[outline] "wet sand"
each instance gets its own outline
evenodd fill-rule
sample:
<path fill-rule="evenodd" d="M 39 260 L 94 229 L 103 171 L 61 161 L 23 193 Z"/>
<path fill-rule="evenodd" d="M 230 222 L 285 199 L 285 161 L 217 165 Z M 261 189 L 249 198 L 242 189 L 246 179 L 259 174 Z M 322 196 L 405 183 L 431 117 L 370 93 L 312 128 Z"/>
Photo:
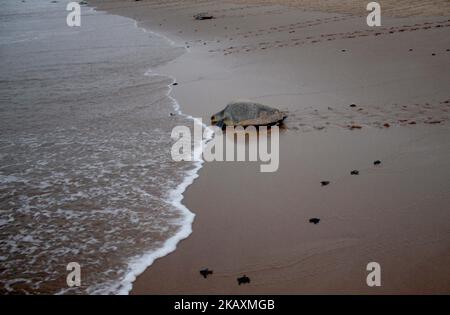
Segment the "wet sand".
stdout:
<path fill-rule="evenodd" d="M 426 16 L 412 12 L 408 18 L 383 17 L 382 27 L 373 29 L 365 25 L 365 17 L 328 9 L 324 12 L 275 4 L 234 3 L 221 1 L 132 1 L 109 1 L 101 5 L 103 9 L 137 19 L 139 25 L 168 36 L 178 44 L 188 47 L 189 53 L 154 71 L 174 76 L 178 83 L 172 93 L 185 113 L 207 120 L 229 101 L 238 98 L 250 98 L 290 112 L 280 138 L 280 167 L 276 173 L 259 173 L 259 163 L 207 162 L 199 173 L 200 177 L 186 191 L 183 203 L 196 215 L 191 236 L 179 244 L 176 251 L 156 261 L 134 283 L 133 294 L 196 294 L 219 293 L 245 294 L 258 293 L 349 293 L 356 294 L 379 293 L 450 293 L 450 202 L 449 169 L 450 147 L 449 105 L 450 55 L 449 16 Z M 382 287 L 370 289 L 366 284 L 366 264 L 372 261 L 380 263 L 382 270 Z M 214 20 L 196 21 L 191 16 L 204 10 L 216 16 Z M 238 286 L 236 279 L 244 274 L 250 277 L 251 284 Z M 215 271 L 205 280 L 198 271 L 206 267 Z M 308 222 L 313 216 L 322 219 L 317 226 Z M 330 181 L 330 185 L 321 188 L 322 180 Z M 350 175 L 351 170 L 359 170 L 359 175 Z M 373 165 L 374 160 L 381 160 L 381 166 Z M 428 13 L 433 14 L 435 7 L 431 6 Z"/>

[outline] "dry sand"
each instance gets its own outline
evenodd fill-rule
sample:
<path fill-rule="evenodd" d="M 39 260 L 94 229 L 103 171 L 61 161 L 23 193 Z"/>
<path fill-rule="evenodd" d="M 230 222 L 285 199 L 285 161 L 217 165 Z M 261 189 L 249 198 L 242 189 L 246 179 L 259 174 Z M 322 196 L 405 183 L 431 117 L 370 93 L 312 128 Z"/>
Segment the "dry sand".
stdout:
<path fill-rule="evenodd" d="M 162 34 L 189 48 L 189 52 L 155 71 L 176 77 L 179 84 L 172 92 L 184 112 L 206 120 L 232 99 L 247 98 L 273 105 L 290 113 L 280 137 L 280 169 L 274 173 L 259 173 L 259 163 L 214 162 L 205 164 L 198 179 L 186 190 L 184 202 L 196 215 L 192 235 L 180 243 L 176 251 L 158 260 L 136 280 L 132 294 L 281 293 L 450 293 L 450 140 L 449 114 L 450 110 L 450 14 L 447 1 L 420 1 L 423 5 L 400 10 L 390 1 L 385 1 L 387 14 L 382 19 L 382 28 L 368 28 L 358 1 L 297 1 L 257 1 L 106 1 L 99 8 L 136 19 L 140 25 Z M 366 284 L 366 264 L 372 261 L 380 262 L 382 269 L 382 287 L 369 289 Z M 191 16 L 204 10 L 216 16 L 214 20 L 196 21 Z M 251 278 L 251 285 L 237 286 L 236 278 L 244 274 Z M 215 274 L 204 280 L 198 272 L 203 267 L 213 269 Z M 307 222 L 312 217 L 320 217 L 318 226 Z M 331 180 L 330 186 L 320 187 L 321 180 Z M 349 174 L 354 168 L 361 172 L 357 177 Z M 373 166 L 373 160 L 382 160 L 380 167 Z M 401 8 L 406 8 L 406 1 L 400 1 Z"/>

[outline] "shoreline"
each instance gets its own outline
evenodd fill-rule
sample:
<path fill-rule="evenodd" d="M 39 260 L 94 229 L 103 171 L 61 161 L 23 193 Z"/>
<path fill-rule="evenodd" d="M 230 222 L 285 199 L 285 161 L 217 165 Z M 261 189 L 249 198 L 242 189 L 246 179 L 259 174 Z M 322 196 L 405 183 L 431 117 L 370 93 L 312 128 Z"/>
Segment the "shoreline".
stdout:
<path fill-rule="evenodd" d="M 190 236 L 192 233 L 192 225 L 196 215 L 182 203 L 186 189 L 199 177 L 199 173 L 204 163 L 200 155 L 198 143 L 193 150 L 193 162 L 195 166 L 184 175 L 184 180 L 173 190 L 169 192 L 167 201 L 184 214 L 184 219 L 179 223 L 182 227 L 177 233 L 165 241 L 162 247 L 142 255 L 138 258 L 133 258 L 128 265 L 129 270 L 126 274 L 119 287 L 118 295 L 128 295 L 132 290 L 134 281 L 158 259 L 166 256 L 175 251 L 179 243 Z M 177 100 L 172 95 L 173 83 L 176 83 L 176 78 L 169 75 L 156 73 L 152 67 L 145 72 L 144 76 L 163 76 L 173 80 L 168 86 L 167 96 L 173 105 L 173 110 L 179 115 L 191 120 L 195 124 L 201 125 L 202 128 L 209 128 L 197 119 L 189 115 L 182 112 L 181 107 Z M 136 28 L 146 33 L 150 33 L 165 40 L 170 46 L 178 47 L 175 41 L 171 40 L 170 38 L 138 25 L 138 21 L 134 20 Z M 203 145 L 212 138 L 202 140 Z M 189 50 L 185 48 L 184 54 L 189 53 Z M 92 7 L 92 10 L 97 10 L 97 7 Z"/>
<path fill-rule="evenodd" d="M 146 70 L 173 59 L 184 52 L 183 47 L 173 48 L 160 36 L 138 30 L 135 20 L 82 6 L 83 27 L 71 28 L 61 24 L 60 16 L 67 9 L 62 2 L 7 2 L 3 13 L 5 34 L 1 39 L 5 61 L 2 73 L 3 118 L 2 133 L 2 200 L 1 230 L 5 240 L 1 245 L 1 255 L 4 266 L 1 291 L 6 294 L 105 294 L 128 293 L 135 274 L 143 271 L 154 256 L 167 253 L 154 250 L 171 243 L 184 233 L 192 218 L 177 207 L 182 195 L 179 191 L 189 184 L 190 169 L 196 172 L 196 162 L 174 163 L 165 148 L 171 144 L 170 131 L 177 125 L 192 125 L 191 121 L 183 116 L 174 114 L 173 103 L 168 97 L 171 78 L 163 76 L 146 77 Z M 70 286 L 67 281 L 66 265 L 69 260 L 82 266 L 82 283 L 78 286 Z"/>
<path fill-rule="evenodd" d="M 158 259 L 166 256 L 175 251 L 179 243 L 190 236 L 192 233 L 192 227 L 195 217 L 195 213 L 185 206 L 182 202 L 185 197 L 184 195 L 187 189 L 199 176 L 199 172 L 205 162 L 201 157 L 202 152 L 198 148 L 207 143 L 212 137 L 211 131 L 208 138 L 202 140 L 202 144 L 195 145 L 193 149 L 193 160 L 195 167 L 190 170 L 186 173 L 183 181 L 173 190 L 169 192 L 167 202 L 171 204 L 182 212 L 185 217 L 180 224 L 183 227 L 177 233 L 165 241 L 162 247 L 158 249 L 144 254 L 137 258 L 132 258 L 128 265 L 128 270 L 125 275 L 124 279 L 120 281 L 118 295 L 128 295 L 132 290 L 133 284 L 137 277 L 138 277 Z M 167 96 L 171 102 L 175 113 L 192 121 L 193 123 L 201 126 L 203 135 L 203 129 L 208 129 L 209 127 L 196 118 L 183 112 L 179 103 L 172 95 L 173 85 L 176 81 L 176 78 L 168 74 L 160 74 L 154 71 L 154 68 L 150 68 L 145 72 L 144 76 L 163 76 L 173 80 L 168 86 Z M 168 44 L 174 47 L 181 47 L 175 41 L 164 35 L 140 26 L 138 21 L 134 20 L 136 28 L 145 33 L 150 33 L 165 40 Z M 100 10 L 95 6 L 89 8 L 93 11 Z M 184 55 L 190 52 L 188 48 L 185 48 Z"/>
<path fill-rule="evenodd" d="M 448 245 L 449 235 L 445 233 L 447 227 L 438 225 L 443 238 L 430 250 L 417 243 L 411 247 L 412 252 L 402 248 L 411 232 L 404 227 L 397 232 L 394 223 L 385 226 L 387 237 L 381 237 L 369 222 L 383 222 L 377 211 L 371 195 L 344 179 L 344 189 L 332 190 L 331 201 L 322 201 L 322 191 L 317 192 L 309 185 L 323 179 L 319 173 L 321 168 L 326 169 L 333 182 L 342 183 L 342 170 L 330 165 L 323 159 L 307 153 L 304 161 L 298 151 L 291 148 L 303 143 L 310 150 L 320 150 L 322 154 L 335 157 L 339 166 L 350 169 L 347 158 L 370 176 L 358 184 L 366 188 L 379 184 L 375 171 L 367 165 L 380 154 L 363 144 L 370 138 L 387 157 L 391 149 L 401 144 L 411 151 L 407 144 L 430 134 L 429 128 L 438 128 L 428 136 L 429 143 L 441 143 L 445 137 L 447 125 L 440 126 L 396 127 L 383 130 L 370 129 L 372 123 L 369 119 L 364 125 L 370 127 L 358 133 L 342 130 L 312 131 L 300 136 L 296 130 L 298 116 L 294 114 L 294 121 L 288 121 L 289 130 L 280 136 L 282 160 L 291 170 L 276 176 L 265 178 L 253 173 L 258 165 L 247 163 L 234 167 L 226 163 L 207 163 L 198 169 L 194 184 L 187 185 L 181 197 L 188 210 L 196 214 L 192 225 L 193 234 L 179 241 L 175 251 L 169 253 L 162 259 L 157 259 L 134 281 L 131 294 L 189 294 L 216 293 L 242 294 L 327 293 L 374 293 L 363 284 L 365 270 L 363 264 L 370 258 L 365 247 L 376 251 L 384 246 L 383 252 L 393 252 L 392 256 L 380 255 L 389 275 L 397 278 L 391 286 L 375 293 L 423 293 L 450 292 L 448 278 L 435 279 L 436 272 L 427 262 L 431 257 L 439 257 L 437 270 L 445 270 L 449 256 L 440 254 Z M 199 41 L 193 53 L 187 52 L 168 64 L 157 68 L 164 73 L 175 73 L 180 86 L 168 95 L 185 104 L 190 116 L 206 118 L 222 106 L 230 97 L 263 95 L 262 100 L 270 103 L 279 100 L 283 109 L 294 99 L 283 85 L 276 86 L 283 96 L 269 95 L 261 88 L 243 83 L 253 77 L 256 69 L 249 56 L 239 55 L 231 59 L 209 56 Z M 313 171 L 302 174 L 303 182 L 294 181 L 305 193 L 300 193 L 311 207 L 300 214 L 290 209 L 299 201 L 294 196 L 299 193 L 288 186 L 284 191 L 275 187 L 266 187 L 254 182 L 270 180 L 282 186 L 290 176 L 298 177 L 295 160 L 285 155 L 288 151 Z M 386 208 L 403 208 L 408 197 L 416 201 L 412 203 L 427 208 L 433 204 L 411 195 L 418 190 L 414 183 L 408 183 L 409 190 L 399 190 L 400 200 L 390 205 L 379 188 L 373 193 Z M 231 76 L 248 89 L 238 88 L 239 83 L 231 84 L 219 92 L 219 81 L 229 82 L 227 67 L 235 70 L 236 65 L 244 65 L 252 75 L 246 78 L 244 71 Z M 402 264 L 406 256 L 412 259 L 414 266 L 420 265 L 432 278 L 421 277 L 417 280 L 406 280 L 416 267 L 394 267 L 394 262 Z M 397 183 L 416 174 L 397 173 L 388 163 L 387 172 L 382 170 L 383 177 L 392 175 L 387 185 L 395 192 Z M 421 229 L 425 239 L 432 240 L 430 227 L 438 223 L 424 219 L 422 212 L 416 210 L 413 215 L 428 224 L 421 225 L 415 221 L 414 228 Z M 420 180 L 428 178 L 428 183 L 433 183 L 427 192 L 436 196 L 432 191 L 443 179 L 435 172 L 449 148 L 445 147 L 431 173 L 440 178 L 430 182 L 431 177 L 421 173 Z M 262 64 L 269 54 L 279 58 L 285 51 L 272 49 L 265 54 L 255 54 L 256 64 L 263 65 L 261 73 L 269 73 L 267 64 Z M 186 42 L 190 47 L 195 41 L 194 22 L 186 22 L 189 12 L 180 23 L 186 31 Z M 324 226 L 331 231 L 316 232 L 306 223 L 308 215 L 313 216 L 322 213 L 323 221 L 318 227 Z M 250 274 L 254 285 L 246 287 L 235 287 L 235 278 L 243 273 Z M 205 267 L 214 268 L 214 276 L 208 281 L 199 278 L 198 270 Z M 352 102 L 345 96 L 335 97 L 321 96 L 320 102 Z M 358 157 L 342 153 L 333 141 L 350 150 L 364 149 Z M 232 192 L 234 207 L 230 208 L 220 203 L 221 196 Z M 238 175 L 250 194 L 244 194 L 236 187 L 230 188 Z M 276 208 L 276 203 L 288 212 L 281 218 L 274 215 L 268 205 Z M 205 30 L 208 44 L 214 40 L 224 41 L 223 33 L 210 34 Z M 441 209 L 448 198 L 448 191 L 442 191 L 443 197 L 433 206 L 435 210 Z M 128 9 L 121 14 L 145 16 L 158 14 L 151 12 L 138 12 Z M 307 46 L 299 53 L 308 58 L 319 50 Z M 271 196 L 282 195 L 282 199 L 258 201 L 258 193 Z M 351 227 L 341 219 L 342 215 L 362 225 L 362 228 Z M 352 189 L 362 194 L 354 203 L 348 203 Z M 400 220 L 412 220 L 403 212 L 399 214 L 383 210 L 390 216 L 398 216 Z M 264 228 L 267 224 L 276 223 L 270 230 L 274 235 L 274 240 L 268 237 Z M 250 21 L 249 25 L 236 24 L 240 28 L 236 33 L 247 27 L 257 27 L 257 22 Z M 248 14 L 265 15 L 259 8 L 248 9 Z M 418 165 L 418 157 L 409 157 L 406 165 Z M 342 212 L 339 217 L 326 209 L 335 206 Z M 340 126 L 345 119 L 338 115 L 331 123 Z M 326 18 L 336 16 L 329 13 L 306 13 Z M 335 49 L 347 48 L 348 44 L 336 41 Z M 286 49 L 285 56 L 291 57 L 290 66 L 297 67 L 291 54 Z M 284 229 L 303 240 L 301 246 Z M 396 244 L 389 245 L 389 236 L 398 236 Z M 304 231 L 296 231 L 290 220 L 300 225 Z M 316 266 L 322 266 L 325 270 L 320 277 Z M 316 118 L 305 123 L 313 129 Z M 314 90 L 311 95 L 305 98 L 314 104 Z M 281 64 L 274 67 L 280 71 L 288 69 Z M 391 98 L 396 101 L 404 96 L 400 93 Z M 227 10 L 230 4 L 222 4 L 223 10 Z M 426 279 L 431 280 L 432 285 L 425 285 Z M 278 18 L 266 23 L 279 23 Z M 200 95 L 205 89 L 210 90 L 204 95 Z M 208 196 L 203 195 L 205 190 L 210 191 Z M 342 260 L 335 266 L 331 262 Z M 283 13 L 287 20 L 290 13 Z M 389 43 L 395 52 L 397 47 Z M 428 143 L 428 149 L 436 150 Z M 369 93 L 368 98 L 377 99 Z M 322 143 L 318 149 L 315 143 Z M 417 257 L 419 252 L 424 258 Z"/>
<path fill-rule="evenodd" d="M 180 223 L 182 227 L 179 232 L 174 235 L 170 238 L 166 240 L 161 248 L 142 255 L 139 259 L 133 259 L 129 264 L 130 271 L 126 275 L 120 286 L 121 288 L 118 294 L 123 295 L 128 295 L 132 290 L 134 281 L 153 264 L 155 260 L 165 257 L 176 250 L 179 243 L 190 236 L 193 232 L 192 227 L 196 215 L 181 202 L 185 198 L 184 194 L 190 185 L 199 177 L 199 173 L 204 163 L 203 159 L 200 157 L 199 146 L 194 146 L 193 155 L 195 167 L 186 173 L 183 181 L 173 190 L 169 192 L 169 199 L 166 201 L 182 212 L 185 217 L 184 220 Z M 166 96 L 173 102 L 173 107 L 176 113 L 189 119 L 195 124 L 201 125 L 204 128 L 209 128 L 203 124 L 195 118 L 182 112 L 179 104 L 176 99 L 171 96 L 172 89 L 172 85 L 177 79 L 170 77 L 173 81 L 169 86 L 169 91 Z M 160 75 L 149 69 L 145 75 Z M 211 138 L 202 140 L 205 145 Z M 151 74 L 148 73 L 150 70 Z M 154 34 L 160 35 L 152 32 Z"/>

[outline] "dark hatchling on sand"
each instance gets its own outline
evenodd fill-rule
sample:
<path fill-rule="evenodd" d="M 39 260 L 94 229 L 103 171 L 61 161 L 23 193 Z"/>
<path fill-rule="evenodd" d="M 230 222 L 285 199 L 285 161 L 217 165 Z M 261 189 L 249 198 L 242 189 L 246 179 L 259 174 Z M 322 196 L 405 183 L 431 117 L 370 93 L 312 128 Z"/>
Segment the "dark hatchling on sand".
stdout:
<path fill-rule="evenodd" d="M 250 283 L 250 278 L 245 275 L 241 276 L 243 277 L 237 278 L 238 284 L 238 285 Z"/>
<path fill-rule="evenodd" d="M 213 271 L 208 269 L 209 268 L 205 268 L 205 269 L 200 270 L 200 274 L 206 279 L 208 276 L 213 274 Z"/>
<path fill-rule="evenodd" d="M 314 224 L 318 224 L 320 221 L 320 219 L 318 218 L 313 218 L 309 219 L 309 222 Z"/>

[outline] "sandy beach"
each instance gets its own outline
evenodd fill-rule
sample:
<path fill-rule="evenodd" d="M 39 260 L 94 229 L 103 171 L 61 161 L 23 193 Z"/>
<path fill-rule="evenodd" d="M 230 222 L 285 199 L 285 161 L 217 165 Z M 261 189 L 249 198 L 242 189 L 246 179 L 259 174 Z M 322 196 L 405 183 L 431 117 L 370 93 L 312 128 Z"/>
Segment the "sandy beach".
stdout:
<path fill-rule="evenodd" d="M 179 243 L 175 251 L 157 260 L 134 281 L 132 294 L 440 294 L 450 294 L 450 123 L 450 9 L 448 1 L 382 1 L 382 27 L 367 27 L 365 1 L 117 1 L 89 1 L 99 10 L 135 19 L 139 26 L 163 35 L 187 49 L 187 53 L 154 71 L 176 78 L 178 85 L 173 87 L 171 94 L 179 103 L 183 113 L 201 118 L 209 125 L 210 116 L 235 99 L 245 98 L 271 105 L 289 113 L 280 135 L 280 162 L 278 172 L 259 173 L 259 162 L 206 162 L 197 178 L 184 194 L 183 204 L 196 215 L 190 236 Z M 382 269 L 382 287 L 366 286 L 366 267 L 369 262 L 378 262 Z M 199 12 L 209 12 L 215 19 L 198 21 L 192 17 Z M 210 268 L 215 272 L 205 280 L 198 274 L 201 268 Z M 252 280 L 248 285 L 238 285 L 235 279 L 245 274 Z M 311 217 L 321 218 L 319 225 L 308 223 Z M 320 181 L 330 181 L 328 186 L 322 188 Z M 359 175 L 350 175 L 351 170 L 359 170 Z"/>

